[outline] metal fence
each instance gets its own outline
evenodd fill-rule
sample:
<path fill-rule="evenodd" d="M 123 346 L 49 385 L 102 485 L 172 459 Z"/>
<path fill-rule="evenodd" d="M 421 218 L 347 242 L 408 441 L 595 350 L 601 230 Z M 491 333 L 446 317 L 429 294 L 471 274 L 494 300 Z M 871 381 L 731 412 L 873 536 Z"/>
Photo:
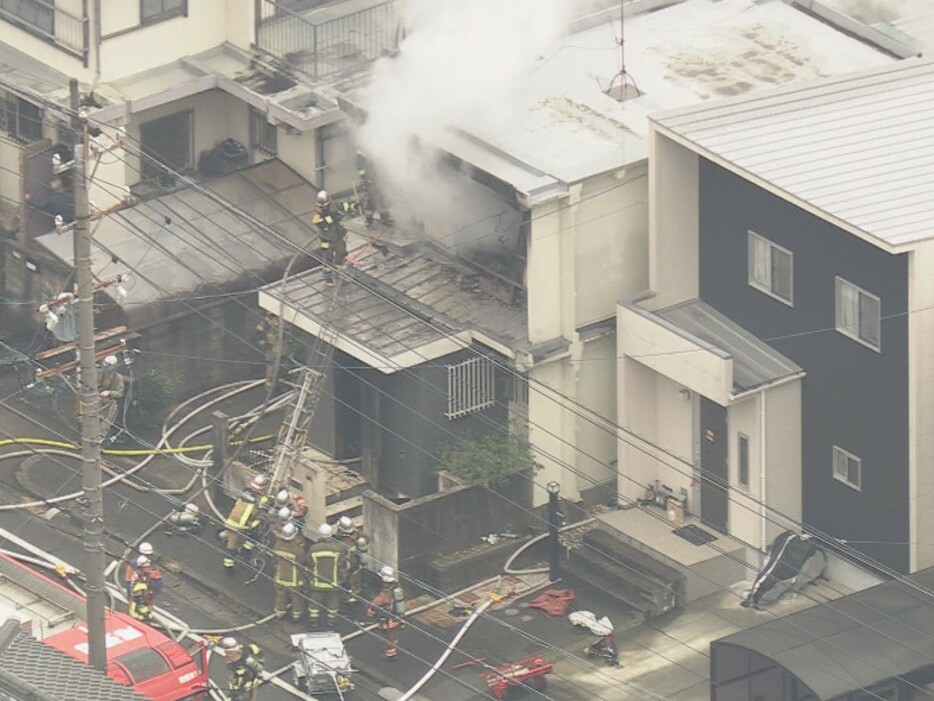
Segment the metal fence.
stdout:
<path fill-rule="evenodd" d="M 282 60 L 314 79 L 321 79 L 363 67 L 397 49 L 401 34 L 397 0 L 385 0 L 346 14 L 339 14 L 343 3 L 336 3 L 302 12 L 297 12 L 274 0 L 261 0 L 261 18 L 257 33 L 257 44 L 260 49 Z"/>
<path fill-rule="evenodd" d="M 57 7 L 47 0 L 0 0 L 0 18 L 21 27 L 26 31 L 53 43 L 68 52 L 82 59 L 86 64 L 88 55 L 89 31 L 88 19 L 86 11 L 81 17 Z"/>

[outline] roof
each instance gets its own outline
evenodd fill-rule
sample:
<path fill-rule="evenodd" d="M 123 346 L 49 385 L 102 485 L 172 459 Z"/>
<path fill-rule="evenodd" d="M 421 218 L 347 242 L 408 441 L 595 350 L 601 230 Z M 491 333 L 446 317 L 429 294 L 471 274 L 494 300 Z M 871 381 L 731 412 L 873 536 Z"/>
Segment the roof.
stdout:
<path fill-rule="evenodd" d="M 868 3 L 863 0 L 823 0 L 824 4 L 841 11 L 859 21 L 884 32 L 890 33 L 920 49 L 934 48 L 934 4 L 920 0 L 913 2 Z"/>
<path fill-rule="evenodd" d="M 130 274 L 129 297 L 120 303 L 129 311 L 138 305 L 182 296 L 207 285 L 239 287 L 255 286 L 255 278 L 274 268 L 279 271 L 292 252 L 237 216 L 223 210 L 223 206 L 190 186 L 143 202 L 100 219 L 95 228 L 92 267 L 94 275 L 103 278 L 126 272 Z M 202 187 L 236 203 L 238 207 L 297 244 L 304 244 L 313 235 L 308 224 L 315 200 L 315 188 L 280 161 L 273 160 L 203 183 Z M 64 261 L 71 262 L 73 258 L 73 238 L 70 231 L 60 235 L 52 233 L 39 237 L 38 241 Z M 113 264 L 112 254 L 122 262 Z"/>
<path fill-rule="evenodd" d="M 337 334 L 334 345 L 350 355 L 388 374 L 432 360 L 465 348 L 478 341 L 508 356 L 531 347 L 527 335 L 527 318 L 524 309 L 510 306 L 479 290 L 475 280 L 478 273 L 433 247 L 427 245 L 404 251 L 387 247 L 383 253 L 365 248 L 356 265 L 349 269 L 350 278 L 334 288 L 327 288 L 320 269 L 291 277 L 283 289 L 279 283 L 270 284 L 260 291 L 259 305 L 278 315 L 283 301 L 285 305 L 284 318 L 316 336 L 328 333 L 323 328 Z M 338 291 L 339 307 L 335 314 L 330 311 L 334 290 Z"/>
<path fill-rule="evenodd" d="M 24 695 L 12 697 L 39 701 L 85 701 L 90 698 L 96 701 L 144 701 L 146 697 L 114 681 L 103 673 L 81 663 L 31 637 L 20 629 L 20 622 L 10 619 L 0 629 L 0 689 L 12 693 L 18 692 Z"/>
<path fill-rule="evenodd" d="M 777 380 L 802 373 L 802 368 L 701 300 L 693 300 L 654 312 L 656 315 L 685 332 L 729 354 L 733 360 L 733 393 L 737 394 L 751 390 Z"/>
<path fill-rule="evenodd" d="M 0 43 L 0 75 L 4 79 L 13 82 L 22 87 L 44 96 L 60 98 L 66 105 L 69 98 L 69 77 L 51 67 L 46 63 L 7 44 Z"/>
<path fill-rule="evenodd" d="M 536 60 L 509 93 L 513 101 L 508 110 L 485 104 L 482 110 L 465 111 L 466 120 L 448 125 L 453 128 L 437 138 L 437 146 L 510 184 L 534 202 L 563 194 L 567 185 L 644 160 L 647 156 L 648 117 L 656 112 L 778 85 L 807 82 L 823 76 L 892 63 L 895 58 L 786 3 L 754 0 L 687 0 L 661 9 L 639 12 L 647 3 L 632 2 L 626 11 L 625 36 L 626 71 L 643 95 L 620 102 L 604 93 L 620 70 L 619 19 L 608 12 L 595 17 L 592 28 L 567 35 Z M 449 89 L 447 72 L 439 72 L 439 85 L 429 81 L 422 89 L 428 104 Z M 366 108 L 365 89 L 349 98 Z M 404 42 L 401 51 L 417 51 L 419 46 Z M 419 113 L 412 113 L 413 122 L 422 117 L 422 102 L 418 102 Z M 425 42 L 426 47 L 435 51 L 435 43 Z"/>
<path fill-rule="evenodd" d="M 849 692 L 869 688 L 875 684 L 932 664 L 934 657 L 934 638 L 929 633 L 934 627 L 934 599 L 918 590 L 934 588 L 934 567 L 907 577 L 914 586 L 897 581 L 891 581 L 739 632 L 711 643 L 712 656 L 728 656 L 725 646 L 736 646 L 757 652 L 781 665 L 809 687 L 819 699 L 831 699 Z M 714 675 L 719 666 L 712 664 Z"/>
<path fill-rule="evenodd" d="M 907 60 L 895 65 L 741 99 L 696 106 L 657 117 L 660 127 L 691 147 L 747 177 L 760 178 L 792 201 L 811 205 L 825 215 L 884 246 L 909 245 L 934 236 L 930 223 L 934 215 L 934 122 L 929 118 L 934 110 L 934 61 Z"/>

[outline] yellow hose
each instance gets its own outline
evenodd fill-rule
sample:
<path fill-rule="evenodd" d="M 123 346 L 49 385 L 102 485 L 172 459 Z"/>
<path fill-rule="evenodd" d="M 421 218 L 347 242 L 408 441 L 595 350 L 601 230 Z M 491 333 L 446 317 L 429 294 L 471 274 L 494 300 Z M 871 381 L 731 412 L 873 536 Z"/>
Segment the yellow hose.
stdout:
<path fill-rule="evenodd" d="M 213 449 L 214 445 L 206 444 L 207 445 L 189 446 L 176 448 L 154 449 L 105 449 L 100 452 L 105 455 L 122 456 L 137 456 L 159 454 L 172 454 L 203 451 Z M 0 440 L 0 447 L 8 445 L 40 445 L 73 450 L 79 450 L 80 446 L 72 443 L 41 438 L 25 437 L 15 437 L 7 439 Z M 272 434 L 251 438 L 247 443 L 257 443 L 273 439 Z M 234 441 L 231 445 L 238 445 L 244 441 Z"/>

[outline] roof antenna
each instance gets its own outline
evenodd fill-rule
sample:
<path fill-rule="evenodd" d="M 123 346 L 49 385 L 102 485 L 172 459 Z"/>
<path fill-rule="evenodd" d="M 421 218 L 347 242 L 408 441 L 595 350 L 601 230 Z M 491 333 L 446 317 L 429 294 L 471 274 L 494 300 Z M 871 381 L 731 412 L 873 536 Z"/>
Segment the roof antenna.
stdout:
<path fill-rule="evenodd" d="M 642 95 L 634 80 L 627 72 L 625 62 L 625 13 L 624 8 L 625 0 L 620 0 L 620 34 L 616 40 L 620 48 L 620 70 L 613 78 L 609 85 L 603 92 L 607 95 L 620 102 Z"/>

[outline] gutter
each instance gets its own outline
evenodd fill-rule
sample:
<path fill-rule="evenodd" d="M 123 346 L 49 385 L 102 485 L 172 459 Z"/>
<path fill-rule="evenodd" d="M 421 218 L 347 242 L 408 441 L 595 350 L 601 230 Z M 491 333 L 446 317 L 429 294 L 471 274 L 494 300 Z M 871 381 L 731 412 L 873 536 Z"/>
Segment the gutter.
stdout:
<path fill-rule="evenodd" d="M 798 372 L 779 378 L 745 391 L 735 394 L 730 395 L 731 402 L 741 400 L 757 394 L 803 378 L 806 376 L 806 372 L 802 370 Z"/>

